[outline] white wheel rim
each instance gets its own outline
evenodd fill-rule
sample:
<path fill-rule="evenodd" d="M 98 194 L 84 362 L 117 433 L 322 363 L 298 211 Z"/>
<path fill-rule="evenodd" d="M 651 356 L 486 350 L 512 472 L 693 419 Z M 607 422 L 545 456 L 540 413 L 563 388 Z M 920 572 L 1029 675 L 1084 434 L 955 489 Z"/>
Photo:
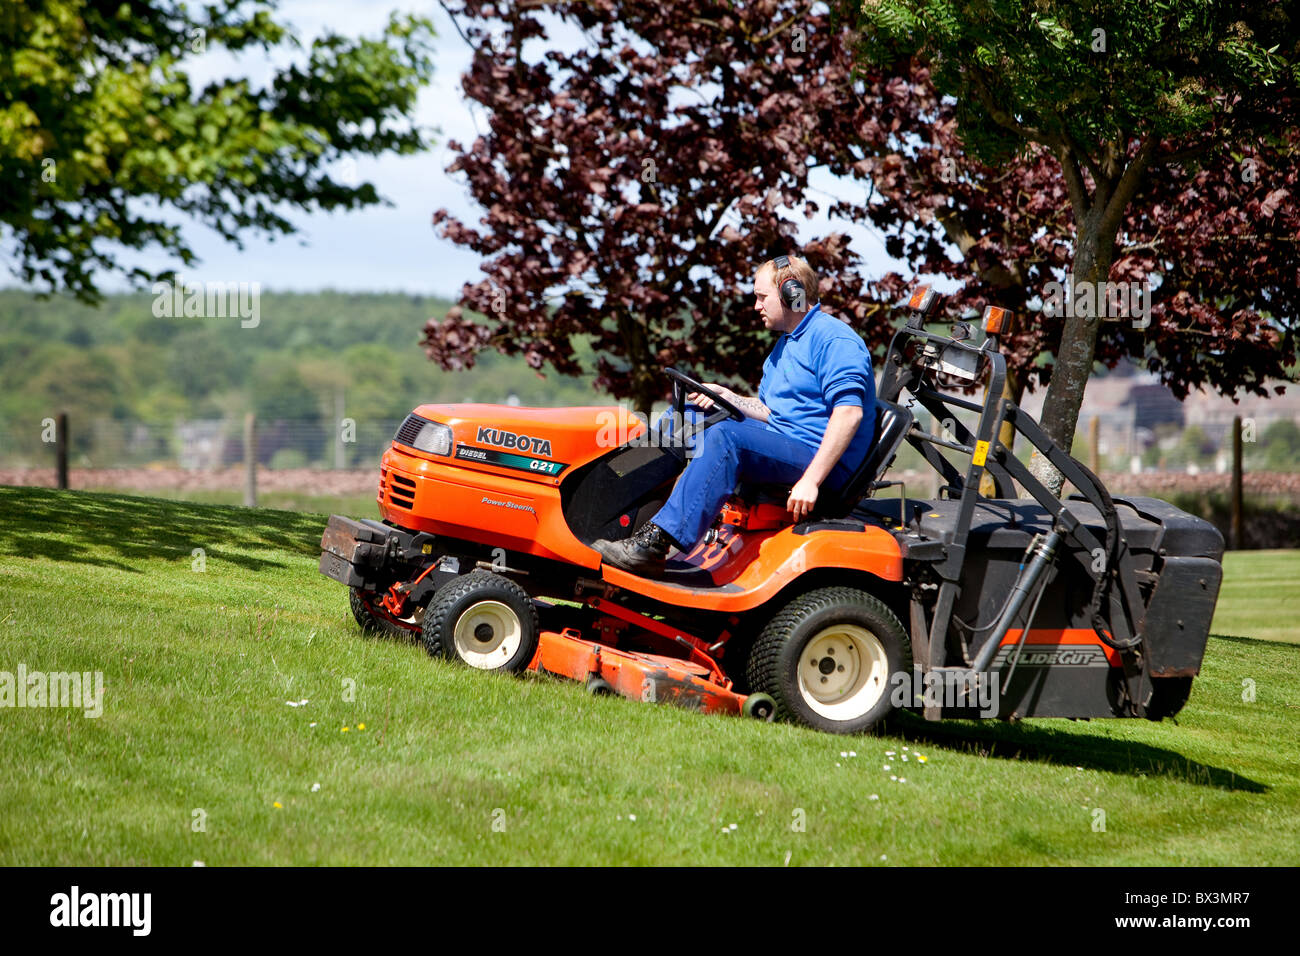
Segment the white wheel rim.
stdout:
<path fill-rule="evenodd" d="M 844 721 L 860 718 L 876 706 L 888 689 L 888 661 L 884 647 L 875 635 L 863 627 L 849 624 L 837 624 L 823 629 L 808 642 L 800 656 L 798 668 L 798 689 L 805 703 L 813 712 L 827 719 Z"/>
<path fill-rule="evenodd" d="M 475 603 L 461 615 L 455 627 L 453 637 L 458 655 L 464 662 L 475 668 L 491 670 L 500 668 L 518 652 L 523 640 L 523 626 L 516 613 L 504 603 L 489 600 Z"/>

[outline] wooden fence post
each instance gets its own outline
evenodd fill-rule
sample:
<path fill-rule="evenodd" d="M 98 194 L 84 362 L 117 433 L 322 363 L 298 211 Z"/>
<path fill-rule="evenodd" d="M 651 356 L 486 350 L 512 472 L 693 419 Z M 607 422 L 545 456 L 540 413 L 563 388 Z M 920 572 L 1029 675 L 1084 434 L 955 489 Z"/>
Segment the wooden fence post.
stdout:
<path fill-rule="evenodd" d="M 345 396 L 343 388 L 339 386 L 335 391 L 334 443 L 334 470 L 341 470 L 345 469 L 345 450 L 343 438 L 343 421 L 345 410 Z"/>
<path fill-rule="evenodd" d="M 1234 416 L 1232 430 L 1233 443 L 1231 497 L 1231 526 L 1230 531 L 1231 547 L 1239 551 L 1243 546 L 1243 513 L 1242 420 L 1240 416 Z"/>
<path fill-rule="evenodd" d="M 1101 470 L 1100 463 L 1099 440 L 1099 416 L 1094 415 L 1090 420 L 1089 429 L 1090 455 L 1090 468 L 1094 473 L 1099 475 Z"/>
<path fill-rule="evenodd" d="M 68 447 L 69 443 L 68 428 L 68 416 L 66 412 L 62 412 L 57 416 L 56 429 L 56 488 L 65 490 L 69 488 L 68 477 Z"/>
<path fill-rule="evenodd" d="M 246 414 L 244 425 L 244 447 L 245 469 L 244 499 L 243 503 L 245 507 L 257 507 L 256 475 L 257 455 L 255 417 L 254 413 L 250 412 Z"/>

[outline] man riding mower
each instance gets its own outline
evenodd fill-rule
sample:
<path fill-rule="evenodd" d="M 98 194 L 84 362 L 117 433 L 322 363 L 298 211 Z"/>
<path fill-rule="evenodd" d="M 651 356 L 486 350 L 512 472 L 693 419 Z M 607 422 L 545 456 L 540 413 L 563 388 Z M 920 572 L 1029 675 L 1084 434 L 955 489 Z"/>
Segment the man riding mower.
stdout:
<path fill-rule="evenodd" d="M 742 421 L 724 420 L 707 431 L 696 457 L 690 462 L 664 507 L 630 539 L 592 543 L 608 564 L 635 573 L 660 575 L 670 544 L 685 554 L 700 540 L 739 481 L 792 485 L 785 507 L 797 522 L 808 515 L 815 505 L 822 482 L 828 479 L 831 488 L 841 487 L 863 461 L 872 444 L 875 416 L 864 416 L 863 407 L 875 407 L 875 385 L 868 352 L 861 338 L 846 325 L 823 312 L 817 299 L 818 278 L 811 268 L 798 257 L 780 256 L 762 265 L 755 276 L 755 306 L 767 329 L 783 333 L 765 364 L 758 398 L 742 398 L 715 385 L 711 391 L 724 396 L 729 407 L 744 412 Z M 717 405 L 706 393 L 691 393 L 687 400 L 706 410 Z"/>
<path fill-rule="evenodd" d="M 1001 392 L 1007 366 L 997 347 L 1002 311 L 990 308 L 981 344 L 965 322 L 937 334 L 941 297 L 921 289 L 885 357 L 877 398 L 859 377 L 831 403 L 821 442 L 803 441 L 808 456 L 752 472 L 737 468 L 764 455 L 741 452 L 761 414 L 786 415 L 782 397 L 808 394 L 766 371 L 757 401 L 723 393 L 672 369 L 675 420 L 682 421 L 689 395 L 711 414 L 696 426 L 699 454 L 687 465 L 691 435 L 653 431 L 622 408 L 531 409 L 494 405 L 421 405 L 403 423 L 381 462 L 378 501 L 382 521 L 331 516 L 322 540 L 321 572 L 350 587 L 353 614 L 364 630 L 421 639 L 429 653 L 490 671 L 541 670 L 583 681 L 594 692 L 676 703 L 703 711 L 775 716 L 831 732 L 865 732 L 893 710 L 913 710 L 925 717 L 1166 717 L 1179 712 L 1198 673 L 1221 578 L 1222 538 L 1211 525 L 1152 498 L 1116 498 Z M 1005 421 L 1064 474 L 1078 494 L 1057 500 L 998 439 Z M 942 478 L 937 498 L 911 498 L 885 472 L 906 440 Z M 865 409 L 860 426 L 835 428 L 834 415 L 853 407 Z M 941 436 L 915 422 L 919 408 L 949 425 Z M 791 356 L 800 349 L 799 327 L 771 327 L 782 335 Z M 953 393 L 953 385 L 984 388 L 982 402 Z M 661 556 L 658 535 L 670 535 L 681 553 Z M 870 425 L 868 451 L 854 444 Z M 986 472 L 996 492 L 979 493 Z"/>

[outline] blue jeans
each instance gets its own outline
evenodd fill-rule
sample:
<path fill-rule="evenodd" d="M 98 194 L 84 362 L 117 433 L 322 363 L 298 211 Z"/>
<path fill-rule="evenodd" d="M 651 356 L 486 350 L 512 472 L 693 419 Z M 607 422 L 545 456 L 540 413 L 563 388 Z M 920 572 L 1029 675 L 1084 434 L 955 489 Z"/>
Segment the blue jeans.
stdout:
<path fill-rule="evenodd" d="M 698 439 L 695 456 L 689 462 L 664 506 L 651 520 L 672 538 L 682 550 L 690 550 L 709 528 L 726 498 L 733 493 L 738 481 L 793 484 L 799 480 L 816 453 L 815 449 L 778 433 L 756 419 L 741 421 L 727 420 L 710 427 Z M 851 477 L 851 470 L 839 461 L 822 485 L 822 489 L 837 489 Z"/>

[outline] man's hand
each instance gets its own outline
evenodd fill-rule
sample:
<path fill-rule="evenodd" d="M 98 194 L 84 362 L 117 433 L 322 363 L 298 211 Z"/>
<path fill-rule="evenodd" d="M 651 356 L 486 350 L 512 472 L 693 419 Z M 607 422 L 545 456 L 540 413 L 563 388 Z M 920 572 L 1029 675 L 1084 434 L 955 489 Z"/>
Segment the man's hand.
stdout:
<path fill-rule="evenodd" d="M 713 399 L 700 392 L 692 392 L 687 395 L 688 402 L 706 410 L 713 408 L 716 404 Z M 714 383 L 703 383 L 710 389 L 732 404 L 736 404 L 738 397 L 734 392 L 724 386 Z"/>
<path fill-rule="evenodd" d="M 796 522 L 801 520 L 811 513 L 817 501 L 819 490 L 818 484 L 805 475 L 799 479 L 792 488 L 786 507 L 794 516 Z"/>
<path fill-rule="evenodd" d="M 817 500 L 819 486 L 825 480 L 850 444 L 862 420 L 862 410 L 859 406 L 843 405 L 834 408 L 818 451 L 800 479 L 793 487 L 786 508 L 793 513 L 796 521 L 801 520 L 811 511 Z"/>

